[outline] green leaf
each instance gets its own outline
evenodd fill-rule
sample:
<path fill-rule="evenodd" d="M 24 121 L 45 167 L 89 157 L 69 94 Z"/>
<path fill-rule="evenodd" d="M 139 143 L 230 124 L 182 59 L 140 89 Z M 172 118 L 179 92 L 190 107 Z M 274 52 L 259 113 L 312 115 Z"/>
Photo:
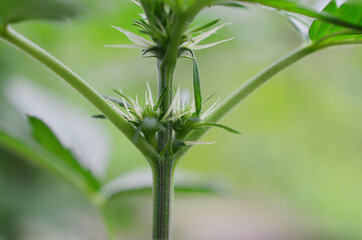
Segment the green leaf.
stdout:
<path fill-rule="evenodd" d="M 125 194 L 138 193 L 147 193 L 152 191 L 153 184 L 152 183 L 152 174 L 150 169 L 137 169 L 130 172 L 124 174 L 112 181 L 108 183 L 103 187 L 102 192 L 104 196 L 109 199 L 113 198 L 117 196 Z M 175 191 L 182 193 L 205 193 L 212 194 L 223 195 L 229 191 L 223 186 L 219 182 L 213 181 L 198 174 L 194 172 L 184 171 L 180 170 L 176 172 L 175 181 Z"/>
<path fill-rule="evenodd" d="M 211 5 L 216 6 L 221 6 L 232 7 L 241 8 L 245 9 L 246 7 L 245 5 L 235 2 L 217 2 Z"/>
<path fill-rule="evenodd" d="M 4 25 L 23 21 L 28 20 L 40 19 L 47 20 L 62 20 L 68 17 L 74 17 L 78 12 L 78 8 L 74 4 L 74 3 L 68 0 L 0 0 L 0 18 Z"/>
<path fill-rule="evenodd" d="M 319 20 L 315 20 L 311 26 L 309 32 L 309 36 L 312 41 L 321 41 L 335 39 L 340 40 L 353 39 L 361 37 L 362 31 L 357 31 L 327 23 L 323 22 Z M 327 5 L 323 11 L 325 13 L 333 15 L 341 19 L 355 24 L 362 25 L 362 3 L 355 1 L 346 1 L 345 3 L 338 7 L 337 3 L 333 0 Z"/>
<path fill-rule="evenodd" d="M 90 188 L 97 191 L 100 187 L 100 183 L 92 174 L 89 170 L 83 168 L 80 164 L 74 157 L 70 151 L 64 147 L 60 141 L 48 126 L 41 120 L 35 117 L 29 116 L 28 119 L 30 123 L 32 130 L 32 135 L 35 140 L 43 147 L 63 161 L 67 165 L 72 169 L 82 176 L 87 183 Z"/>
<path fill-rule="evenodd" d="M 232 133 L 238 134 L 242 134 L 240 132 L 230 127 L 226 126 L 222 124 L 216 123 L 207 122 L 205 123 L 201 123 L 195 124 L 195 127 L 216 127 L 221 128 Z"/>
<path fill-rule="evenodd" d="M 261 4 L 261 5 L 289 12 L 296 13 L 310 17 L 318 19 L 324 22 L 327 22 L 332 24 L 341 26 L 361 31 L 362 29 L 362 24 L 354 23 L 356 22 L 351 22 L 345 19 L 334 16 L 330 14 L 324 12 L 320 13 L 313 9 L 307 6 L 301 5 L 300 1 L 292 0 L 238 0 L 241 2 L 248 2 Z M 354 1 L 358 2 L 359 0 Z"/>
<path fill-rule="evenodd" d="M 201 86 L 199 70 L 197 62 L 195 58 L 193 58 L 193 81 L 194 93 L 195 103 L 196 115 L 199 116 L 202 109 L 202 103 Z"/>

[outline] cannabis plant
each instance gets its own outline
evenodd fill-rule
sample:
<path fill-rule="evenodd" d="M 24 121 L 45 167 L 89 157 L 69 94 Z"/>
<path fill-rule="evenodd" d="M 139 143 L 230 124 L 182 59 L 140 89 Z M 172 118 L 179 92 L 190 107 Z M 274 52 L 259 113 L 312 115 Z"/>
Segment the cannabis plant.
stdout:
<path fill-rule="evenodd" d="M 132 43 L 121 43 L 117 45 L 106 45 L 106 47 L 139 49 L 141 56 L 156 62 L 158 73 L 158 93 L 152 91 L 149 84 L 145 82 L 145 103 L 139 102 L 138 96 L 130 96 L 121 89 L 114 89 L 114 96 L 104 96 L 93 88 L 77 74 L 45 50 L 11 28 L 12 24 L 32 19 L 59 20 L 77 15 L 76 8 L 72 2 L 53 0 L 0 0 L 0 35 L 1 39 L 32 57 L 67 83 L 100 112 L 92 117 L 109 121 L 130 140 L 142 154 L 150 166 L 153 176 L 153 239 L 164 240 L 172 238 L 172 215 L 174 191 L 174 173 L 178 163 L 186 152 L 195 145 L 212 143 L 200 141 L 201 137 L 212 127 L 217 127 L 238 135 L 238 130 L 218 123 L 230 110 L 271 78 L 299 60 L 323 49 L 334 46 L 358 44 L 362 44 L 362 4 L 360 0 L 329 1 L 323 10 L 319 11 L 298 1 L 287 0 L 133 0 L 140 8 L 140 17 L 133 20 L 133 30 L 125 30 L 120 23 L 114 23 L 113 28 L 126 36 Z M 301 47 L 268 67 L 249 80 L 223 100 L 216 100 L 210 108 L 205 109 L 205 102 L 212 101 L 210 97 L 206 98 L 202 95 L 202 84 L 197 59 L 197 51 L 227 42 L 233 38 L 203 45 L 203 41 L 228 24 L 221 24 L 219 19 L 213 19 L 200 25 L 192 24 L 200 12 L 216 5 L 244 9 L 253 4 L 267 7 L 280 13 L 291 21 L 300 32 L 305 42 Z M 17 150 L 34 162 L 44 165 L 73 184 L 89 197 L 95 205 L 102 210 L 105 203 L 111 198 L 112 194 L 106 194 L 105 187 L 91 172 L 83 167 L 69 150 L 65 148 L 52 131 L 43 121 L 35 117 L 29 117 L 32 132 L 33 142 L 24 143 L 5 133 L 0 134 L 0 143 L 10 149 Z M 193 100 L 187 100 L 182 95 L 180 89 L 174 82 L 174 73 L 179 58 L 189 59 L 193 66 Z M 109 239 L 116 239 L 113 227 L 108 221 Z M 35 155 L 33 149 L 42 149 Z"/>

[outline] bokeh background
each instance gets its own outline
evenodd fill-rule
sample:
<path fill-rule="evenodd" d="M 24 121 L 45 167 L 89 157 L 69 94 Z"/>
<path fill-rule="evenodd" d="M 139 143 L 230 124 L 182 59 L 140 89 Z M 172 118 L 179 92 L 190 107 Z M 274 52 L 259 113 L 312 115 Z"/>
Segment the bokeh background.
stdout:
<path fill-rule="evenodd" d="M 222 122 L 241 131 L 243 135 L 234 135 L 214 128 L 204 137 L 204 141 L 217 141 L 216 145 L 194 147 L 181 162 L 178 169 L 195 170 L 233 191 L 228 196 L 176 193 L 174 223 L 174 239 L 201 240 L 271 240 L 275 239 L 356 240 L 362 239 L 362 47 L 356 46 L 328 49 L 308 57 L 276 77 L 235 108 Z M 109 122 L 90 118 L 98 112 L 68 86 L 33 60 L 0 41 L 0 128 L 15 134 L 26 135 L 29 130 L 25 114 L 35 115 L 45 120 L 63 141 L 81 157 L 83 163 L 105 182 L 109 181 L 128 171 L 147 167 L 147 163 L 132 145 Z M 115 25 L 134 31 L 131 19 L 138 19 L 139 8 L 129 1 L 106 0 L 102 1 L 88 1 L 83 14 L 77 18 L 60 23 L 30 22 L 14 25 L 15 29 L 42 46 L 69 66 L 102 93 L 112 95 L 112 89 L 120 87 L 130 96 L 143 96 L 146 80 L 156 92 L 157 80 L 155 59 L 142 59 L 138 50 L 104 48 L 104 44 L 127 44 L 128 40 L 109 25 Z M 100 215 L 82 194 L 56 176 L 22 158 L 17 154 L 0 145 L 0 240 L 106 239 Z M 232 91 L 263 68 L 302 44 L 299 34 L 285 18 L 270 10 L 253 6 L 246 10 L 218 7 L 205 10 L 196 21 L 201 22 L 221 17 L 223 22 L 233 22 L 211 40 L 235 37 L 233 41 L 197 53 L 201 73 L 204 98 L 217 90 L 217 96 L 224 98 Z M 152 223 L 151 192 L 139 194 L 123 194 L 111 202 L 110 207 L 118 225 L 119 239 L 149 239 Z M 176 73 L 176 84 L 192 92 L 192 62 L 180 59 Z"/>

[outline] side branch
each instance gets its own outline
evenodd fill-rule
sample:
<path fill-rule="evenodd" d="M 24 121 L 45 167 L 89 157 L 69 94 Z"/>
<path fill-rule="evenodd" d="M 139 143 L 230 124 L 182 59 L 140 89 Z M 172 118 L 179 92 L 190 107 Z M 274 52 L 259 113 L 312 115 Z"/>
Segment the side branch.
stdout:
<path fill-rule="evenodd" d="M 362 39 L 352 40 L 338 41 L 332 41 L 325 43 L 313 43 L 297 50 L 291 53 L 270 66 L 252 78 L 235 91 L 227 98 L 207 117 L 206 117 L 205 121 L 210 122 L 216 122 L 226 115 L 229 111 L 243 100 L 262 85 L 273 77 L 280 72 L 303 58 L 317 51 L 321 50 L 325 48 L 344 45 L 355 45 L 362 44 Z M 202 137 L 210 128 L 204 128 L 193 133 L 188 136 L 187 141 L 196 141 Z M 188 151 L 190 147 L 188 146 L 181 149 L 175 154 L 174 159 L 176 162 Z"/>
<path fill-rule="evenodd" d="M 233 108 L 253 92 L 270 79 L 280 72 L 299 60 L 312 53 L 319 49 L 319 48 L 314 45 L 308 45 L 298 50 L 293 52 L 267 68 L 252 78 L 236 90 L 217 107 L 210 115 L 206 117 L 205 122 L 217 122 L 223 117 Z M 187 141 L 195 141 L 201 138 L 210 128 L 205 128 L 194 132 L 188 136 Z M 176 162 L 182 155 L 186 153 L 189 147 L 185 147 L 177 152 L 175 158 Z"/>
<path fill-rule="evenodd" d="M 158 154 L 152 146 L 143 138 L 139 138 L 137 142 L 134 141 L 135 130 L 121 115 L 116 108 L 114 108 L 112 104 L 105 99 L 94 89 L 80 77 L 57 59 L 40 47 L 15 31 L 9 27 L 0 32 L 0 37 L 12 45 L 23 51 L 41 63 L 66 82 L 94 106 L 112 122 L 141 152 L 148 160 L 151 158 L 158 158 Z"/>
<path fill-rule="evenodd" d="M 280 72 L 296 62 L 301 59 L 317 50 L 317 49 L 314 45 L 310 45 L 293 52 L 272 65 L 255 76 L 240 87 L 227 97 L 204 121 L 210 122 L 214 122 L 218 121 L 230 111 L 234 107 L 253 92 L 270 79 Z"/>

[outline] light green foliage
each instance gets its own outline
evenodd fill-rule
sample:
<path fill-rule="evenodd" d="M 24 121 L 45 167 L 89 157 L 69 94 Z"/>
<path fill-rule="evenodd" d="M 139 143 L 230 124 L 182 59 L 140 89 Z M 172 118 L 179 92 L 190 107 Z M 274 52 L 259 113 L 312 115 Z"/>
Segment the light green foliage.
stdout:
<path fill-rule="evenodd" d="M 331 15 L 324 12 L 320 13 L 310 7 L 304 5 L 299 2 L 301 1 L 293 0 L 238 0 L 241 2 L 247 2 L 258 3 L 265 6 L 274 8 L 276 9 L 299 14 L 318 19 L 322 21 L 341 26 L 358 30 L 362 30 L 362 25 L 354 22 L 347 21 L 351 19 L 340 18 L 336 16 Z"/>
<path fill-rule="evenodd" d="M 343 41 L 348 40 L 352 41 L 362 38 L 362 31 L 353 30 L 339 26 L 337 26 L 317 20 L 315 20 L 310 28 L 309 34 L 310 38 L 313 42 Z M 341 19 L 358 25 L 362 25 L 362 3 L 359 1 L 352 0 L 347 1 L 340 6 L 337 5 L 336 1 L 331 1 L 322 12 L 333 15 Z"/>

